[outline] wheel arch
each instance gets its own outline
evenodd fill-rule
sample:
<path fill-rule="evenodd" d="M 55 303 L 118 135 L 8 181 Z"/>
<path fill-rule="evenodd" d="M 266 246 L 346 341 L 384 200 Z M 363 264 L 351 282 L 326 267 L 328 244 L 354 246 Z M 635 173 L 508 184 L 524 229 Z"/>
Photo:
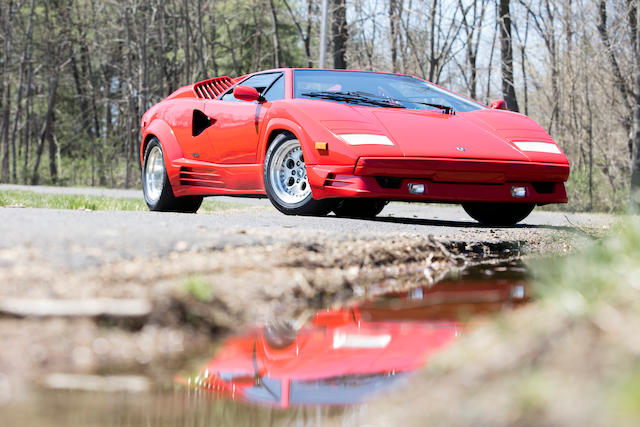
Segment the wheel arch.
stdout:
<path fill-rule="evenodd" d="M 173 131 L 166 121 L 159 119 L 155 119 L 144 131 L 142 137 L 141 151 L 140 153 L 141 169 L 144 170 L 144 155 L 150 141 L 155 138 L 157 139 L 162 148 L 166 171 L 172 186 L 175 189 L 179 168 L 172 165 L 174 161 L 183 157 L 183 153 Z"/>
<path fill-rule="evenodd" d="M 259 162 L 264 165 L 266 154 L 271 144 L 279 134 L 287 133 L 293 136 L 299 141 L 305 157 L 305 163 L 307 163 L 306 159 L 312 160 L 307 164 L 313 164 L 316 162 L 309 144 L 310 139 L 309 135 L 305 132 L 301 126 L 292 121 L 284 119 L 275 119 L 270 121 L 265 133 L 264 143 L 259 152 L 260 155 Z"/>

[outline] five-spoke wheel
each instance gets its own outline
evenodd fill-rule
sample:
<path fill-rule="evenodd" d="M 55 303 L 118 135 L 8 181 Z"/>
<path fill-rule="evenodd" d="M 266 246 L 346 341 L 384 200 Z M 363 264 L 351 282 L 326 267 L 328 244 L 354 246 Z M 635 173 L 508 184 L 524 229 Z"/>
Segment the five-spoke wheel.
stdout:
<path fill-rule="evenodd" d="M 306 172 L 303 153 L 299 142 L 292 134 L 282 133 L 273 140 L 266 154 L 263 177 L 266 193 L 273 205 L 282 212 L 289 215 L 325 215 L 330 212 L 335 204 L 335 200 L 317 200 L 313 199 Z"/>

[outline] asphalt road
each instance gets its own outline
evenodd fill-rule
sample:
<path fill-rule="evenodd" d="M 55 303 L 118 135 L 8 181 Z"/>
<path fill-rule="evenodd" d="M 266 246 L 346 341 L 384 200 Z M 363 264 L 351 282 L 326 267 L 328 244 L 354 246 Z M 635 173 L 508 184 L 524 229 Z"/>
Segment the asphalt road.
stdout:
<path fill-rule="evenodd" d="M 574 227 L 602 227 L 611 222 L 612 217 L 604 214 L 568 214 L 537 209 L 522 224 L 512 228 L 497 229 L 478 226 L 459 206 L 427 204 L 391 203 L 375 220 L 348 219 L 333 217 L 295 217 L 281 214 L 264 199 L 249 199 L 220 197 L 219 200 L 246 203 L 247 207 L 209 214 L 185 214 L 123 211 L 86 211 L 16 208 L 0 208 L 0 267 L 20 261 L 25 262 L 25 257 L 47 262 L 63 268 L 75 269 L 125 259 L 165 256 L 176 250 L 221 248 L 226 246 L 253 245 L 293 241 L 310 242 L 317 236 L 341 239 L 387 237 L 395 235 L 432 235 L 442 239 L 470 241 L 520 240 L 537 239 L 558 230 L 570 230 Z M 140 191 L 84 188 L 36 187 L 0 185 L 0 192 L 9 189 L 23 189 L 45 193 L 88 194 L 118 197 L 142 197 Z"/>

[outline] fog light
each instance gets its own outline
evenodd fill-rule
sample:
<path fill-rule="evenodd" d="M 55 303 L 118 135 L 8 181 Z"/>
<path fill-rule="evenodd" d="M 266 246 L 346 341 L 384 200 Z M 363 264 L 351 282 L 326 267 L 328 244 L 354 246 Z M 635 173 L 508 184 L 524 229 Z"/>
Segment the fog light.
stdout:
<path fill-rule="evenodd" d="M 408 186 L 409 192 L 412 194 L 423 194 L 425 189 L 425 185 L 424 184 L 414 183 L 409 183 Z"/>
<path fill-rule="evenodd" d="M 526 196 L 526 187 L 513 186 L 512 188 L 511 186 L 511 193 L 512 197 L 521 198 L 527 197 Z"/>

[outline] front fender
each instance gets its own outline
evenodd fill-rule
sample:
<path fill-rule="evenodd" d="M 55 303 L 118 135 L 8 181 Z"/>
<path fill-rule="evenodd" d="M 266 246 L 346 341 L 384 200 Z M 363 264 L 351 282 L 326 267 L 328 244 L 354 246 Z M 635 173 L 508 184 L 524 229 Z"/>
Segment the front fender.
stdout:
<path fill-rule="evenodd" d="M 295 106 L 289 104 L 270 111 L 269 117 L 273 117 L 268 120 L 265 133 L 260 147 L 259 162 L 264 163 L 267 146 L 273 132 L 281 129 L 292 132 L 300 141 L 306 164 L 310 166 L 321 164 L 350 165 L 354 166 L 358 156 L 344 142 L 339 140 L 330 130 Z M 329 144 L 329 150 L 315 150 L 315 142 L 325 142 Z"/>
<path fill-rule="evenodd" d="M 264 164 L 268 144 L 274 131 L 284 130 L 293 133 L 299 141 L 301 145 L 305 159 L 311 159 L 312 154 L 310 151 L 310 141 L 311 139 L 307 133 L 303 128 L 293 121 L 285 118 L 278 117 L 270 120 L 269 121 L 265 130 L 264 136 L 261 141 L 258 154 L 259 154 L 258 160 L 260 164 Z"/>

